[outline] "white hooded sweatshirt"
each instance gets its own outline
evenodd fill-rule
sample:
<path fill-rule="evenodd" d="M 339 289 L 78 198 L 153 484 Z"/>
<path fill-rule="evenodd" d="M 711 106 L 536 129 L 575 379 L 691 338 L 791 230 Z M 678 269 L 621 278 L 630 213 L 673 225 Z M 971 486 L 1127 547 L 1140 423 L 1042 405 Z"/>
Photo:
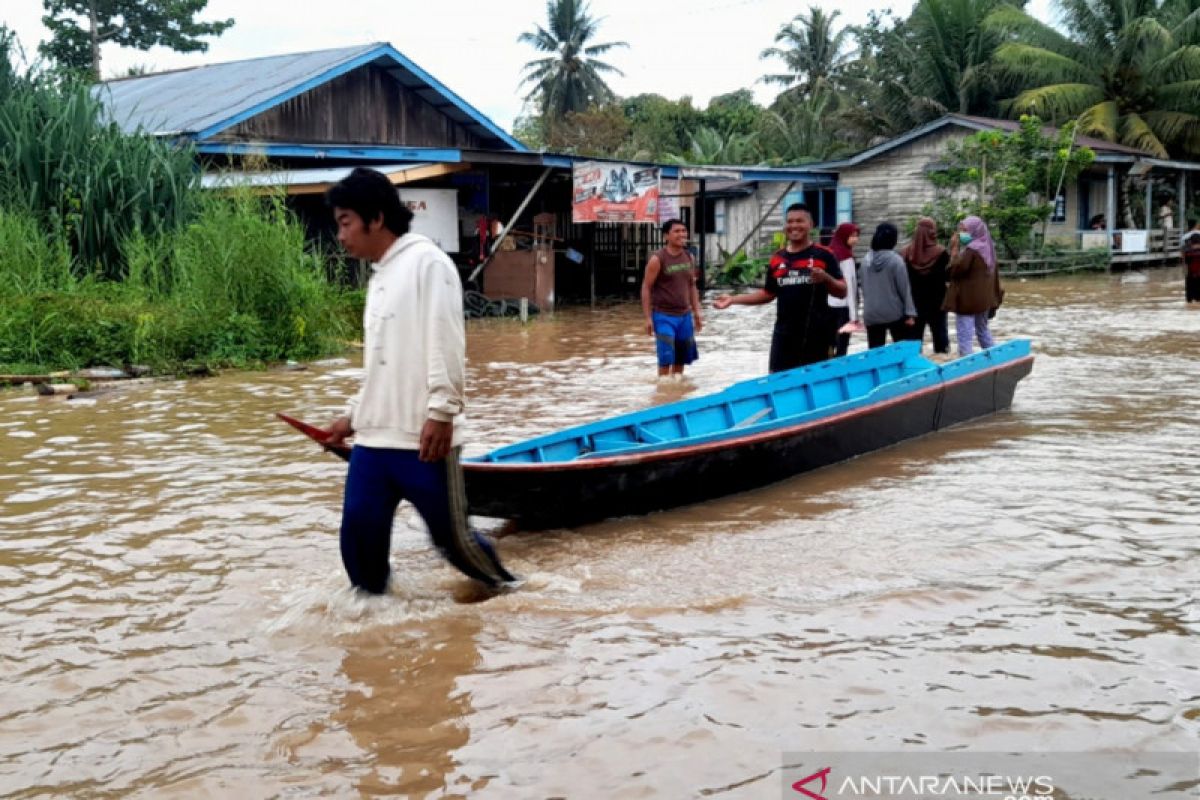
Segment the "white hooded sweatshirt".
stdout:
<path fill-rule="evenodd" d="M 421 430 L 428 419 L 454 422 L 453 446 L 460 444 L 465 398 L 465 337 L 461 282 L 454 264 L 431 240 L 419 234 L 408 233 L 397 239 L 373 267 L 368 285 L 364 314 L 364 375 L 362 387 L 346 409 L 356 433 L 356 444 L 378 448 L 419 449 Z"/>

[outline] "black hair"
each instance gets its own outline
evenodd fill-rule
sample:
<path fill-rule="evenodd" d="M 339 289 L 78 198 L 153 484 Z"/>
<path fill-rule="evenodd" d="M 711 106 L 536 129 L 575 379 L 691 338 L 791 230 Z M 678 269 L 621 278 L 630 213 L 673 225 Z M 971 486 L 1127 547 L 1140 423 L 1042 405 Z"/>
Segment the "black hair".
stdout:
<path fill-rule="evenodd" d="M 676 225 L 687 227 L 683 221 L 677 218 L 671 218 L 662 223 L 661 229 L 664 236 L 670 233 L 671 229 Z"/>
<path fill-rule="evenodd" d="M 898 239 L 898 230 L 896 226 L 889 222 L 883 222 L 878 225 L 871 240 L 870 249 L 874 251 L 892 250 L 896 246 Z"/>
<path fill-rule="evenodd" d="M 814 219 L 811 210 L 806 204 L 797 202 L 790 205 L 786 208 L 785 217 L 793 212 L 803 212 L 809 215 L 810 221 Z"/>
<path fill-rule="evenodd" d="M 373 169 L 357 167 L 347 176 L 330 187 L 325 194 L 326 203 L 331 208 L 337 207 L 353 211 L 361 217 L 363 224 L 367 225 L 382 216 L 384 226 L 398 237 L 408 233 L 413 214 L 400 200 L 396 188 L 385 175 Z"/>

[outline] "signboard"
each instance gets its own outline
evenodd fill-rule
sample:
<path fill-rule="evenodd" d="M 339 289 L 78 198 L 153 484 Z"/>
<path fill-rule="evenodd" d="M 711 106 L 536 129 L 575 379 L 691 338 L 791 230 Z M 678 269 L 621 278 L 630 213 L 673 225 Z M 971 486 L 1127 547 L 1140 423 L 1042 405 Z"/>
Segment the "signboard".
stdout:
<path fill-rule="evenodd" d="M 663 222 L 669 219 L 681 219 L 680 202 L 680 181 L 672 179 L 660 179 L 660 187 L 658 221 Z"/>
<path fill-rule="evenodd" d="M 679 176 L 685 178 L 708 179 L 718 179 L 738 181 L 743 180 L 743 172 L 725 167 L 714 167 L 692 166 L 690 167 L 679 167 Z"/>
<path fill-rule="evenodd" d="M 398 193 L 402 203 L 415 214 L 410 226 L 411 231 L 428 237 L 444 251 L 448 253 L 456 253 L 460 250 L 457 199 L 458 191 L 454 189 L 420 189 L 400 187 Z"/>
<path fill-rule="evenodd" d="M 659 168 L 617 163 L 581 162 L 573 167 L 573 222 L 635 222 L 658 223 L 659 188 Z"/>
<path fill-rule="evenodd" d="M 1148 252 L 1148 242 L 1147 231 L 1136 229 L 1123 229 L 1114 231 L 1113 236 L 1112 249 L 1117 252 L 1126 253 L 1141 253 Z"/>

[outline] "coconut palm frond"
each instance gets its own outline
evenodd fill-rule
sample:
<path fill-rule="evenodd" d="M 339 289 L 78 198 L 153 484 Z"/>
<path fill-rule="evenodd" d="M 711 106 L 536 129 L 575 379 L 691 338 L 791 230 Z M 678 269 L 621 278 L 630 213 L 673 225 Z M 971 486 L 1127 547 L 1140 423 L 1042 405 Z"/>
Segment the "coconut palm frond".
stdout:
<path fill-rule="evenodd" d="M 1169 144 L 1186 141 L 1195 133 L 1200 132 L 1200 118 L 1197 114 L 1184 112 L 1163 110 L 1153 110 L 1141 115 L 1162 142 Z"/>
<path fill-rule="evenodd" d="M 1147 80 L 1153 85 L 1157 85 L 1200 78 L 1200 45 L 1188 45 L 1175 49 L 1154 63 L 1148 70 L 1146 74 Z"/>
<path fill-rule="evenodd" d="M 1184 44 L 1200 44 L 1200 3 L 1192 3 L 1188 0 L 1183 0 L 1179 4 L 1165 3 L 1163 10 L 1164 20 L 1170 27 L 1171 31 L 1177 42 Z M 1181 7 L 1178 12 L 1172 15 L 1171 10 L 1173 6 L 1184 6 L 1184 4 L 1194 4 L 1196 8 Z"/>
<path fill-rule="evenodd" d="M 1106 52 L 1112 49 L 1117 35 L 1101 11 L 1102 7 L 1089 0 L 1056 0 L 1059 10 L 1068 30 L 1073 31 L 1075 40 L 1091 51 Z"/>
<path fill-rule="evenodd" d="M 998 33 L 1003 39 L 1017 41 L 1077 59 L 1083 52 L 1077 43 L 1047 24 L 1035 18 L 1019 7 L 1003 2 L 983 20 L 984 26 Z"/>
<path fill-rule="evenodd" d="M 1023 91 L 1011 100 L 1011 108 L 1016 113 L 1030 113 L 1046 119 L 1063 119 L 1076 116 L 1104 101 L 1104 90 L 1097 85 L 1085 83 L 1060 83 Z"/>
<path fill-rule="evenodd" d="M 1082 134 L 1114 142 L 1118 141 L 1120 117 L 1119 111 L 1116 103 L 1112 101 L 1102 101 L 1086 109 L 1079 115 L 1077 123 L 1077 131 Z"/>
<path fill-rule="evenodd" d="M 587 46 L 581 49 L 588 56 L 593 56 L 602 55 L 615 48 L 629 48 L 628 42 L 612 42 Z"/>
<path fill-rule="evenodd" d="M 1186 111 L 1200 109 L 1200 79 L 1191 79 L 1193 80 L 1180 81 L 1160 86 L 1154 91 L 1154 96 L 1158 106 L 1168 110 Z"/>
<path fill-rule="evenodd" d="M 1162 54 L 1170 52 L 1175 47 L 1173 34 L 1155 17 L 1141 17 L 1129 23 L 1120 33 L 1115 50 L 1116 60 L 1120 63 L 1137 63 L 1148 59 L 1152 61 L 1157 60 Z"/>
<path fill-rule="evenodd" d="M 1145 150 L 1161 158 L 1169 157 L 1168 151 L 1162 141 L 1145 119 L 1138 114 L 1126 114 L 1120 119 L 1119 128 L 1119 140 L 1121 144 Z"/>
<path fill-rule="evenodd" d="M 994 60 L 1002 77 L 1012 85 L 1020 87 L 1029 87 L 1067 83 L 1094 83 L 1097 79 L 1096 72 L 1072 58 L 1047 49 L 1016 42 L 1007 42 L 997 49 Z"/>

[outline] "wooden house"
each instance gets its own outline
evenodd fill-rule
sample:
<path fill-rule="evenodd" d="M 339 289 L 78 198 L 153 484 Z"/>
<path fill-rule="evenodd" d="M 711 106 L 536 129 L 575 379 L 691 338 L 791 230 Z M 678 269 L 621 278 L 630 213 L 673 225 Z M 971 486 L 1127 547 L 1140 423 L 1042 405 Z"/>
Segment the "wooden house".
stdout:
<path fill-rule="evenodd" d="M 1075 144 L 1092 148 L 1097 158 L 1077 181 L 1064 186 L 1045 236 L 1068 247 L 1111 247 L 1114 262 L 1134 263 L 1169 258 L 1178 247 L 1180 230 L 1187 226 L 1193 198 L 1200 189 L 1200 163 L 1164 160 L 1137 149 L 1079 135 Z M 1020 128 L 1016 121 L 957 115 L 948 115 L 850 157 L 836 161 L 810 165 L 812 170 L 836 173 L 839 193 L 839 216 L 845 211 L 867 234 L 859 244 L 862 249 L 876 223 L 887 220 L 902 228 L 935 198 L 935 189 L 926 176 L 940 162 L 949 143 L 980 131 L 995 130 L 1012 131 Z M 1160 209 L 1168 200 L 1172 203 L 1170 223 L 1165 232 Z M 1123 202 L 1118 203 L 1118 194 L 1124 185 Z"/>
<path fill-rule="evenodd" d="M 333 244 L 332 220 L 322 201 L 325 189 L 358 165 L 372 166 L 388 176 L 410 207 L 442 209 L 437 220 L 414 219 L 414 228 L 430 235 L 456 260 L 468 285 L 488 292 L 526 292 L 536 305 L 551 309 L 557 300 L 636 293 L 645 262 L 662 241 L 657 225 L 617 223 L 572 224 L 572 167 L 584 158 L 568 154 L 533 152 L 390 44 L 376 43 L 355 47 L 287 54 L 119 79 L 96 85 L 93 90 L 113 120 L 129 132 L 139 131 L 192 146 L 202 162 L 204 185 L 216 189 L 242 185 L 263 191 L 284 191 L 314 238 Z M 694 209 L 711 207 L 705 200 L 706 184 L 717 179 L 785 185 L 833 179 L 807 170 L 649 165 L 676 182 L 675 206 L 695 233 L 707 220 Z M 694 237 L 704 261 L 707 236 Z"/>

